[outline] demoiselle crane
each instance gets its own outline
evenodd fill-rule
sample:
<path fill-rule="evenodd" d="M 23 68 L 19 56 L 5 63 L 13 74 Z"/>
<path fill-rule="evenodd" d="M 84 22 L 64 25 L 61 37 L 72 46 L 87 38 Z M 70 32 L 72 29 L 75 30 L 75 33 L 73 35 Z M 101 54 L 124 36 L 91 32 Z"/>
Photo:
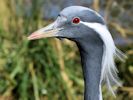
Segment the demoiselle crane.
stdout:
<path fill-rule="evenodd" d="M 71 6 L 62 10 L 59 14 L 56 20 L 51 24 L 32 33 L 28 38 L 29 40 L 33 40 L 43 38 L 51 37 L 62 38 L 66 38 L 75 42 L 76 42 L 77 46 L 78 46 L 81 58 L 84 80 L 85 89 L 84 90 L 84 100 L 102 100 L 102 93 L 101 89 L 102 81 L 105 81 L 110 91 L 114 94 L 114 92 L 112 88 L 112 85 L 117 84 L 115 85 L 121 86 L 121 84 L 118 80 L 117 71 L 114 60 L 114 56 L 117 57 L 122 60 L 122 58 L 124 55 L 115 45 L 111 35 L 102 16 L 101 16 L 96 12 L 92 9 L 80 6 Z"/>

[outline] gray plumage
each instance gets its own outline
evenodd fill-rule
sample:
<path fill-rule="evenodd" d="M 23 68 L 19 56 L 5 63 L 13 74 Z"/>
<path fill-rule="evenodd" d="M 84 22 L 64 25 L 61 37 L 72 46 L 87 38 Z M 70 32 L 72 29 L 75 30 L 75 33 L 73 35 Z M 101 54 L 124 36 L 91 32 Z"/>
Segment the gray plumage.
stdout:
<path fill-rule="evenodd" d="M 114 60 L 114 56 L 121 58 L 121 56 L 125 56 L 115 47 L 112 37 L 109 32 L 103 18 L 96 12 L 88 8 L 79 6 L 72 6 L 64 9 L 60 12 L 58 17 L 56 21 L 50 25 L 35 32 L 28 37 L 30 40 L 43 38 L 47 37 L 66 38 L 76 42 L 77 45 L 79 49 L 83 71 L 84 81 L 85 85 L 85 89 L 84 100 L 102 100 L 102 97 L 101 84 L 104 79 L 108 86 L 110 91 L 113 93 L 112 87 L 110 86 L 115 84 L 119 86 L 120 86 L 117 75 L 117 69 L 115 66 Z M 77 18 L 79 21 L 80 19 L 79 23 L 74 23 L 72 19 Z M 50 34 L 45 34 L 48 33 Z"/>

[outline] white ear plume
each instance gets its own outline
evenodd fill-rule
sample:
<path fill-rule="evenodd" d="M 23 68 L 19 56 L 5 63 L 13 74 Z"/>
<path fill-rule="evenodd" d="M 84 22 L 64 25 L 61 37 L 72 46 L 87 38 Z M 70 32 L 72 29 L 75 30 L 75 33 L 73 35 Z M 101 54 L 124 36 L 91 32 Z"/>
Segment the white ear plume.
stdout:
<path fill-rule="evenodd" d="M 99 35 L 103 41 L 104 43 L 103 47 L 104 49 L 102 61 L 102 66 L 101 81 L 103 81 L 104 80 L 107 84 L 108 87 L 111 92 L 115 95 L 113 89 L 112 90 L 112 85 L 117 84 L 115 85 L 121 86 L 121 83 L 119 81 L 119 77 L 118 79 L 117 72 L 118 72 L 114 61 L 115 57 L 117 57 L 121 60 L 123 61 L 123 57 L 125 57 L 125 55 L 118 49 L 116 47 L 113 40 L 111 35 L 109 31 L 106 26 L 107 25 L 103 25 L 99 23 L 94 23 L 82 22 L 81 20 L 81 23 L 89 27 L 90 28 L 92 28 L 95 32 L 96 30 L 97 35 L 98 33 Z"/>

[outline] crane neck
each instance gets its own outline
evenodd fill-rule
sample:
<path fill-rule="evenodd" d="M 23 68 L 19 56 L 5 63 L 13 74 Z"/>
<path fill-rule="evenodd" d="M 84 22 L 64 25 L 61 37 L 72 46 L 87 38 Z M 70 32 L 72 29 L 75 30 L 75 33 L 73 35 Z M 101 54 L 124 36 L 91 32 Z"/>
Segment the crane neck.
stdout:
<path fill-rule="evenodd" d="M 84 100 L 102 100 L 101 81 L 101 73 L 102 65 L 101 67 L 102 62 L 103 50 L 103 43 L 101 42 L 99 42 L 95 44 L 96 43 L 91 43 L 83 41 L 81 42 L 82 41 L 78 42 L 77 41 L 77 45 L 79 49 L 81 57 L 82 69 L 83 69 L 84 83 L 84 89 L 85 87 L 84 96 Z"/>

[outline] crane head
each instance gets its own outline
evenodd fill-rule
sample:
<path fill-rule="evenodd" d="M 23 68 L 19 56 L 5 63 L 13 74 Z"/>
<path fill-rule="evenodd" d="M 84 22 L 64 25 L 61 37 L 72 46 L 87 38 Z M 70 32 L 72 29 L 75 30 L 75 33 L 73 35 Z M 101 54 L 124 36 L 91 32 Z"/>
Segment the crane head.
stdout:
<path fill-rule="evenodd" d="M 115 66 L 114 60 L 114 56 L 115 56 L 122 60 L 122 57 L 124 57 L 124 54 L 118 49 L 116 47 L 113 40 L 111 35 L 102 17 L 96 12 L 95 11 L 85 7 L 77 6 L 71 6 L 62 10 L 59 14 L 56 20 L 51 24 L 32 33 L 28 38 L 29 40 L 33 40 L 38 39 L 51 37 L 62 38 L 66 38 L 76 42 L 76 43 L 81 45 L 84 46 L 80 49 L 87 52 L 89 52 L 89 55 L 95 51 L 95 53 L 98 52 L 103 49 L 103 51 L 100 58 L 102 62 L 101 64 L 102 66 L 99 71 L 101 70 L 101 74 L 100 81 L 105 80 L 109 89 L 113 94 L 113 91 L 111 87 L 114 83 L 118 85 L 119 86 L 121 85 L 118 80 L 117 77 L 117 69 Z M 92 56 L 92 57 L 96 57 L 99 55 L 94 55 L 96 56 Z M 89 56 L 85 54 L 84 56 Z"/>
<path fill-rule="evenodd" d="M 87 39 L 89 38 L 95 40 L 94 38 L 98 39 L 97 38 L 97 34 L 93 34 L 94 32 L 94 30 L 90 28 L 85 25 L 84 26 L 84 22 L 91 23 L 99 23 L 104 25 L 105 24 L 104 21 L 100 15 L 94 11 L 88 8 L 79 6 L 71 6 L 62 10 L 59 14 L 56 20 L 51 24 L 32 33 L 28 38 L 29 40 L 33 40 L 43 38 L 51 37 L 62 38 L 66 38 L 71 40 L 76 41 L 87 38 Z"/>

